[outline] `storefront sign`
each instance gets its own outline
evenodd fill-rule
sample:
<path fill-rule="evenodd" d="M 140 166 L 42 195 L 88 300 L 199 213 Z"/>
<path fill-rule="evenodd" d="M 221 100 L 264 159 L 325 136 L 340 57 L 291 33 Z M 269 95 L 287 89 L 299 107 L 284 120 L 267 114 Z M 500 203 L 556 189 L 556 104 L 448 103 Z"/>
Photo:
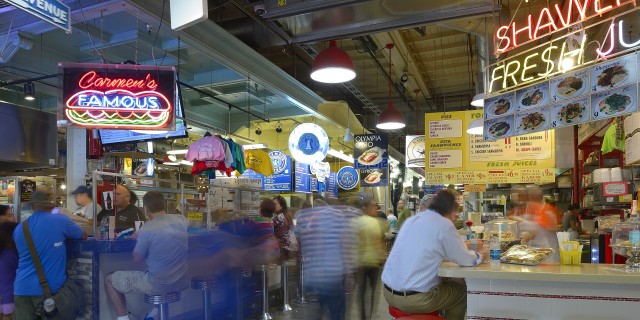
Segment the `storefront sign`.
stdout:
<path fill-rule="evenodd" d="M 62 104 L 64 119 L 72 125 L 88 128 L 156 130 L 175 130 L 175 69 L 171 67 L 153 67 L 133 65 L 106 65 L 61 63 L 63 78 Z"/>
<path fill-rule="evenodd" d="M 506 183 L 537 183 L 554 182 L 555 178 L 554 168 L 555 162 L 555 155 L 554 132 L 546 131 L 510 138 L 505 138 L 494 141 L 485 141 L 481 135 L 470 135 L 466 133 L 466 128 L 474 120 L 482 117 L 482 113 L 477 111 L 462 111 L 461 112 L 431 113 L 425 115 L 427 137 L 425 143 L 428 162 L 425 168 L 425 184 L 430 185 Z"/>
<path fill-rule="evenodd" d="M 424 168 L 425 164 L 425 135 L 408 135 L 406 138 L 406 167 L 415 167 Z"/>
<path fill-rule="evenodd" d="M 70 8 L 62 2 L 55 0 L 5 0 L 9 3 L 20 9 L 41 19 L 55 26 L 64 30 L 68 33 L 71 33 L 70 16 Z"/>
<path fill-rule="evenodd" d="M 295 192 L 308 193 L 312 193 L 312 188 L 311 183 L 312 177 L 309 164 L 301 163 L 296 161 L 295 165 L 294 188 Z"/>
<path fill-rule="evenodd" d="M 271 159 L 274 170 L 274 174 L 268 177 L 264 177 L 264 191 L 292 191 L 292 185 L 291 158 L 287 156 L 281 151 L 277 150 L 274 150 L 268 153 Z"/>
<path fill-rule="evenodd" d="M 388 186 L 388 174 L 387 169 L 364 169 L 360 171 L 360 176 L 361 180 L 360 182 L 362 187 L 371 187 Z"/>
<path fill-rule="evenodd" d="M 359 179 L 359 175 L 358 170 L 350 166 L 345 166 L 340 169 L 337 174 L 337 183 L 339 187 L 345 190 L 350 190 L 354 188 L 358 185 Z"/>
<path fill-rule="evenodd" d="M 357 169 L 382 169 L 386 170 L 388 167 L 388 138 L 386 134 L 363 134 L 363 135 L 354 135 L 355 144 L 354 153 L 354 167 Z"/>
<path fill-rule="evenodd" d="M 243 174 L 238 177 L 238 179 L 244 179 L 247 181 L 253 181 L 252 183 L 255 187 L 259 187 L 262 190 L 266 189 L 265 188 L 265 179 L 264 175 L 258 173 L 250 169 L 247 169 Z M 258 185 L 257 181 L 261 181 Z M 214 179 L 217 180 L 222 180 L 220 179 Z"/>
<path fill-rule="evenodd" d="M 317 125 L 312 123 L 303 123 L 293 129 L 289 137 L 288 146 L 292 156 L 297 162 L 308 164 L 312 164 L 324 160 L 329 150 L 329 139 L 324 129 Z"/>
<path fill-rule="evenodd" d="M 640 40 L 629 40 L 625 20 L 633 21 L 635 17 L 625 15 L 638 9 L 636 1 L 630 0 L 605 1 L 571 0 L 563 3 L 557 3 L 546 6 L 542 5 L 540 9 L 527 16 L 525 21 L 512 19 L 507 25 L 500 26 L 495 33 L 495 44 L 496 54 L 501 54 L 560 31 L 562 35 L 554 37 L 553 41 L 543 43 L 502 60 L 490 67 L 490 80 L 487 87 L 489 92 L 501 91 L 537 81 L 609 58 L 612 54 L 636 47 L 640 44 Z M 602 38 L 592 39 L 596 32 L 591 32 L 593 27 L 608 26 L 608 30 L 602 34 Z M 618 14 L 602 20 L 603 14 L 617 9 Z M 590 46 L 591 43 L 598 43 L 598 46 Z M 626 12 L 620 12 L 619 8 L 624 8 Z"/>
<path fill-rule="evenodd" d="M 603 196 L 606 197 L 611 197 L 627 195 L 628 193 L 628 182 L 624 181 L 625 182 L 613 182 L 603 183 Z"/>

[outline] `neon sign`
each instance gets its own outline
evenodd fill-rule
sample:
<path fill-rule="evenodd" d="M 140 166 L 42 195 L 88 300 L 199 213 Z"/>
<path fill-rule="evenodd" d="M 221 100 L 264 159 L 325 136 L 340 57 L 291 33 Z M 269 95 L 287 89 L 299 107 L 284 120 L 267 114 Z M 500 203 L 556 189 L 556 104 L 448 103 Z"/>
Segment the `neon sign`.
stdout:
<path fill-rule="evenodd" d="M 63 64 L 64 81 L 63 92 L 64 119 L 74 125 L 93 128 L 114 129 L 171 129 L 175 124 L 174 112 L 175 90 L 175 76 L 173 68 L 129 65 L 99 65 Z"/>
<path fill-rule="evenodd" d="M 583 22 L 629 4 L 637 5 L 635 0 L 567 0 L 565 5 L 562 9 L 557 3 L 552 7 L 544 7 L 535 15 L 528 15 L 524 24 L 515 22 L 511 22 L 498 28 L 495 33 L 496 45 L 496 53 L 500 54 L 525 44 L 569 27 L 579 22 Z"/>

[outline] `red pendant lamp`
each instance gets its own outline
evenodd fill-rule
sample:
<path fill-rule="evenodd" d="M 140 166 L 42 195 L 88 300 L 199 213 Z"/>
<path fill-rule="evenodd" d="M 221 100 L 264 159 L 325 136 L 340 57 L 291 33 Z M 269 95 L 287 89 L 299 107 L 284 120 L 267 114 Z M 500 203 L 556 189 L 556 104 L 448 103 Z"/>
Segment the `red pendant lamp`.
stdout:
<path fill-rule="evenodd" d="M 386 130 L 395 130 L 404 128 L 406 125 L 405 120 L 402 114 L 396 109 L 394 107 L 392 103 L 392 78 L 391 80 L 392 72 L 391 68 L 392 64 L 391 55 L 391 51 L 394 47 L 394 43 L 389 43 L 386 47 L 389 51 L 389 97 L 388 108 L 379 115 L 378 124 L 375 126 L 379 129 Z"/>
<path fill-rule="evenodd" d="M 350 81 L 354 79 L 356 75 L 353 63 L 348 53 L 336 46 L 336 41 L 331 39 L 329 47 L 319 53 L 315 60 L 310 77 L 316 81 L 326 83 L 341 83 Z"/>

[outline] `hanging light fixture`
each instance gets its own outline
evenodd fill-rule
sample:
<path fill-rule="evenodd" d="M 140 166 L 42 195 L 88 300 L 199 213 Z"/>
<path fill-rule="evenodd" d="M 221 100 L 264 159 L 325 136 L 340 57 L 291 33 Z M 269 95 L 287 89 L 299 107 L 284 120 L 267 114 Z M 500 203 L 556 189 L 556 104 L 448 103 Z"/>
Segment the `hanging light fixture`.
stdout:
<path fill-rule="evenodd" d="M 350 110 L 348 104 L 346 104 L 347 108 L 347 120 L 348 120 L 344 138 L 344 142 L 349 142 L 354 140 L 354 137 L 351 131 L 350 126 Z"/>
<path fill-rule="evenodd" d="M 477 118 L 479 119 L 474 120 L 471 122 L 467 131 L 468 134 L 479 135 L 483 134 L 483 119 L 481 118 Z"/>
<path fill-rule="evenodd" d="M 471 102 L 471 106 L 482 108 L 484 107 L 484 101 L 486 97 L 487 96 L 483 93 L 478 93 L 473 97 Z"/>
<path fill-rule="evenodd" d="M 24 99 L 30 101 L 36 100 L 35 99 L 35 87 L 34 83 L 30 82 L 24 84 Z"/>
<path fill-rule="evenodd" d="M 404 117 L 399 111 L 395 109 L 391 101 L 392 97 L 392 81 L 391 77 L 392 73 L 391 68 L 392 64 L 391 55 L 391 51 L 394 47 L 394 44 L 390 43 L 386 47 L 389 51 L 389 100 L 387 109 L 382 112 L 379 116 L 378 123 L 376 126 L 378 129 L 389 130 L 394 130 L 403 128 L 406 126 Z"/>
<path fill-rule="evenodd" d="M 353 80 L 356 76 L 355 68 L 351 59 L 347 52 L 337 47 L 335 40 L 331 40 L 329 47 L 320 52 L 316 58 L 310 75 L 313 80 L 325 83 L 341 83 Z"/>

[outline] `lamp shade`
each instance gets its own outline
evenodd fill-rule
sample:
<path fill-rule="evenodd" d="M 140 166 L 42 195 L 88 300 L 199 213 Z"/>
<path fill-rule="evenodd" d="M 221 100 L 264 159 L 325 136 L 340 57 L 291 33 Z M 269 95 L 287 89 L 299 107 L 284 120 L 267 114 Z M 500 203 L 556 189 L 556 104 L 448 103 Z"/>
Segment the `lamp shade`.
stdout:
<path fill-rule="evenodd" d="M 477 107 L 484 107 L 484 100 L 486 97 L 487 96 L 483 93 L 478 93 L 472 98 L 471 105 Z"/>
<path fill-rule="evenodd" d="M 467 131 L 468 134 L 479 135 L 483 134 L 483 119 L 481 118 L 474 120 L 471 122 Z"/>
<path fill-rule="evenodd" d="M 352 133 L 350 128 L 347 128 L 345 134 L 344 138 L 344 142 L 348 142 L 353 141 L 354 137 Z"/>
<path fill-rule="evenodd" d="M 311 73 L 311 78 L 316 81 L 326 83 L 340 83 L 349 81 L 355 78 L 356 75 L 353 63 L 348 53 L 336 46 L 336 41 L 332 40 L 329 47 L 319 53 L 315 60 Z"/>
<path fill-rule="evenodd" d="M 378 120 L 378 124 L 375 126 L 379 129 L 388 130 L 394 130 L 403 128 L 406 126 L 404 117 L 400 112 L 396 110 L 391 102 L 388 104 L 388 108 L 381 113 Z"/>

